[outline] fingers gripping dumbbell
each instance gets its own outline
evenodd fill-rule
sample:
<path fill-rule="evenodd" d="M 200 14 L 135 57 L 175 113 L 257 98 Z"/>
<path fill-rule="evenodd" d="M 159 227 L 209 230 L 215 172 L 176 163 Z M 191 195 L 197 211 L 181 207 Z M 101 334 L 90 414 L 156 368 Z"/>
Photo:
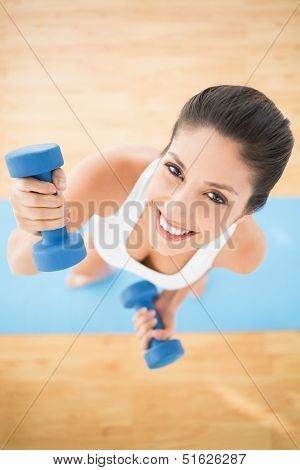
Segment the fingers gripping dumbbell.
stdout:
<path fill-rule="evenodd" d="M 149 347 L 144 356 L 146 362 L 149 368 L 153 369 L 163 367 L 174 362 L 184 355 L 184 350 L 180 341 L 176 339 L 158 340 L 156 338 L 152 338 L 149 343 Z M 158 320 L 154 328 L 164 329 L 164 327 L 156 310 L 152 303 L 157 296 L 158 292 L 154 284 L 148 281 L 140 281 L 130 286 L 121 293 L 121 299 L 124 307 L 129 308 L 139 308 L 146 307 L 147 309 L 156 311 L 155 318 Z"/>
<path fill-rule="evenodd" d="M 65 269 L 78 263 L 87 255 L 82 236 L 78 233 L 72 232 L 68 233 L 66 227 L 54 230 L 48 230 L 41 232 L 42 236 L 42 240 L 33 245 L 33 257 L 37 268 L 41 271 L 55 271 Z M 63 157 L 59 145 L 52 143 L 27 146 L 17 149 L 9 153 L 5 157 L 7 166 L 11 177 L 15 178 L 34 177 L 43 181 L 52 182 L 52 170 L 59 168 L 64 164 Z"/>

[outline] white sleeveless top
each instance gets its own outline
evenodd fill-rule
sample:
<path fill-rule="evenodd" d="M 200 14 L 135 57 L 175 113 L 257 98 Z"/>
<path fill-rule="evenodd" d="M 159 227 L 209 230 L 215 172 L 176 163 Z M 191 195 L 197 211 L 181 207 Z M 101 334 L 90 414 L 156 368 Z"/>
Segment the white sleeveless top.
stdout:
<path fill-rule="evenodd" d="M 130 234 L 143 211 L 147 203 L 146 192 L 148 184 L 159 163 L 161 158 L 159 157 L 151 162 L 141 174 L 128 196 L 120 208 L 113 215 L 104 217 L 94 214 L 90 220 L 91 224 L 89 228 L 94 244 L 96 250 L 104 261 L 117 268 L 123 268 L 127 271 L 131 272 L 153 283 L 158 287 L 168 290 L 176 290 L 187 286 L 187 283 L 191 284 L 201 277 L 211 266 L 214 259 L 234 232 L 237 224 L 233 223 L 230 227 L 217 238 L 206 244 L 201 246 L 188 261 L 181 270 L 174 274 L 165 274 L 154 270 L 144 265 L 129 255 L 125 245 Z M 123 211 L 126 203 L 126 213 Z"/>

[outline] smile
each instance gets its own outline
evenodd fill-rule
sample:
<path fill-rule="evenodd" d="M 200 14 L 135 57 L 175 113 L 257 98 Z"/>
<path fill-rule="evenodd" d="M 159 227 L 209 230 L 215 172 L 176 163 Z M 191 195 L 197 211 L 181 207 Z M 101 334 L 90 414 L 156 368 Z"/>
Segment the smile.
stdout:
<path fill-rule="evenodd" d="M 184 239 L 192 236 L 196 233 L 194 231 L 182 230 L 169 224 L 157 207 L 156 209 L 156 228 L 160 235 L 169 240 L 175 241 Z"/>

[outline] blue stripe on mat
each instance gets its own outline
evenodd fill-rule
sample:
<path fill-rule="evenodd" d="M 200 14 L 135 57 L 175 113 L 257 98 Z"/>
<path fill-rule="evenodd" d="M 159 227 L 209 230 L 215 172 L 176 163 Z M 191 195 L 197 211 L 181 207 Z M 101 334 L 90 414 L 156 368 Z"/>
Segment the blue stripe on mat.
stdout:
<path fill-rule="evenodd" d="M 268 251 L 263 263 L 256 272 L 248 275 L 240 275 L 221 268 L 216 268 L 209 273 L 207 290 L 199 302 L 194 298 L 188 297 L 181 306 L 177 314 L 176 329 L 179 332 L 212 331 L 246 331 L 289 330 L 300 329 L 300 291 L 299 287 L 300 245 L 300 198 L 292 197 L 279 198 L 271 197 L 263 209 L 253 215 L 263 230 L 267 239 Z M 1 298 L 0 333 L 77 333 L 84 327 L 83 332 L 90 333 L 126 333 L 135 331 L 131 321 L 133 310 L 123 309 L 119 297 L 121 291 L 130 284 L 141 279 L 130 273 L 117 271 L 107 279 L 81 289 L 73 290 L 66 287 L 63 281 L 68 271 L 61 271 L 53 273 L 41 273 L 35 276 L 15 276 L 10 273 L 6 258 L 6 245 L 9 234 L 15 225 L 15 220 L 8 201 L 0 201 L 1 221 L 0 242 L 0 292 Z M 109 285 L 112 286 L 99 305 L 100 301 Z M 117 283 L 112 281 L 120 273 Z"/>

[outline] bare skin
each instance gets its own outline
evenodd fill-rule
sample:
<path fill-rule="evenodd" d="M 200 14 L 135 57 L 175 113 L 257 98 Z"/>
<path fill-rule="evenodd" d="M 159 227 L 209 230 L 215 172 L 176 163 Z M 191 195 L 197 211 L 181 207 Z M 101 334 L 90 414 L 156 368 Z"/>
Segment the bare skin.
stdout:
<path fill-rule="evenodd" d="M 11 234 L 8 243 L 8 259 L 11 270 L 14 274 L 28 275 L 38 273 L 31 254 L 32 245 L 40 239 L 40 231 L 62 227 L 67 224 L 68 230 L 78 230 L 95 212 L 105 217 L 111 213 L 101 212 L 101 202 L 112 201 L 116 204 L 113 212 L 121 205 L 141 173 L 151 161 L 159 156 L 159 151 L 152 147 L 133 145 L 106 150 L 103 154 L 105 159 L 98 154 L 91 155 L 82 160 L 71 173 L 67 185 L 64 171 L 60 169 L 53 171 L 53 184 L 38 181 L 33 178 L 20 178 L 15 181 L 11 199 L 18 226 Z M 237 186 L 241 194 L 230 214 L 228 226 L 234 221 L 239 224 L 232 237 L 234 250 L 226 244 L 215 259 L 212 267 L 225 267 L 234 271 L 246 274 L 256 269 L 265 255 L 265 240 L 262 232 L 250 214 L 245 217 L 240 216 L 243 203 L 250 193 L 251 188 L 248 184 L 247 170 L 234 161 L 237 167 L 236 180 L 231 183 Z M 127 250 L 135 259 L 160 272 L 170 273 L 177 272 L 177 266 L 181 269 L 194 252 L 189 245 L 186 249 L 169 252 L 170 248 L 164 245 L 162 239 L 158 250 L 152 249 L 149 224 L 153 223 L 154 209 L 156 201 L 166 202 L 172 198 L 170 190 L 175 188 L 174 183 L 165 166 L 161 166 L 160 170 L 155 177 L 160 184 L 150 186 L 148 196 L 152 203 L 147 207 L 130 235 L 129 241 L 134 240 L 138 226 L 143 232 L 142 242 L 136 250 Z M 192 285 L 175 291 L 164 290 L 156 300 L 154 304 L 165 326 L 165 330 L 153 330 L 153 319 L 149 321 L 147 309 L 141 309 L 136 312 L 133 318 L 142 347 L 146 350 L 151 336 L 163 339 L 171 337 L 174 332 L 176 312 L 187 294 L 202 295 L 206 288 L 207 272 Z M 113 273 L 113 267 L 107 265 L 96 251 L 91 242 L 86 239 L 88 254 L 84 260 L 73 268 L 71 274 L 66 280 L 68 286 L 75 287 L 99 280 Z M 187 133 L 182 135 L 171 147 L 181 155 L 188 167 L 190 163 L 188 158 L 194 158 L 199 149 L 199 136 L 204 138 L 205 135 Z M 233 152 L 239 151 L 230 143 L 218 138 L 210 150 L 219 154 L 219 147 L 224 151 L 224 143 L 227 151 L 217 176 L 226 175 L 226 169 Z M 176 198 L 186 203 L 196 197 L 195 189 L 200 180 L 192 179 L 196 172 L 191 172 L 190 178 Z M 211 219 L 203 220 L 199 212 L 194 221 L 190 220 L 187 229 L 193 229 L 201 243 L 202 237 L 201 227 L 206 224 L 207 231 L 211 231 Z M 170 219 L 181 226 L 179 214 L 175 212 Z M 213 167 L 205 166 L 205 172 L 211 176 L 215 176 Z M 200 159 L 199 172 L 203 172 L 205 161 Z M 209 188 L 205 188 L 201 197 L 206 198 Z M 58 190 L 58 196 L 51 195 L 51 190 Z M 81 210 L 77 210 L 77 202 L 80 202 Z M 163 161 L 169 161 L 170 157 L 164 156 Z M 170 256 L 175 260 L 176 264 L 170 261 Z M 229 172 L 226 181 L 231 181 Z"/>

